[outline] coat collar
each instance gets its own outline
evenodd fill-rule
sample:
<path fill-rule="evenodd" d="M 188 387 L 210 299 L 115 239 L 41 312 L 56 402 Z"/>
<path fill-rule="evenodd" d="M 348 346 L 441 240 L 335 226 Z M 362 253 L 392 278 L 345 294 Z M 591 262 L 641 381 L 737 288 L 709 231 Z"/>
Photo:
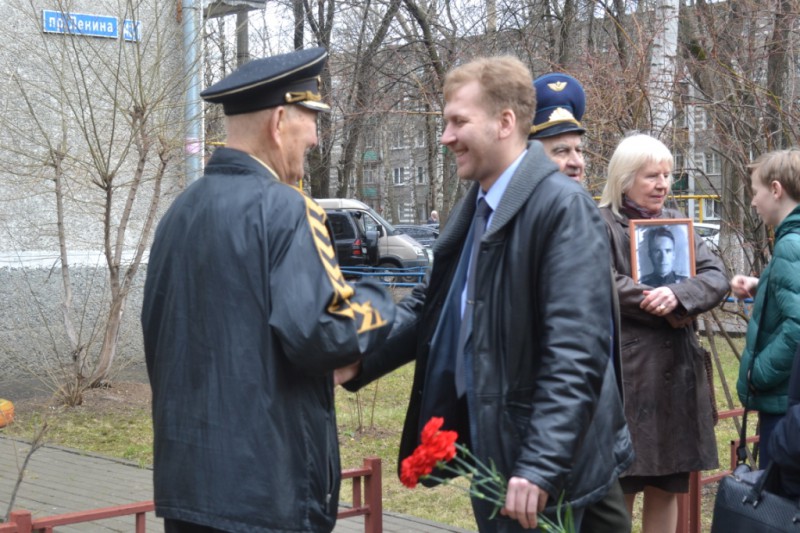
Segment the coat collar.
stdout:
<path fill-rule="evenodd" d="M 490 226 L 484 235 L 483 240 L 490 240 L 502 228 L 510 222 L 519 211 L 524 206 L 535 189 L 544 178 L 558 171 L 557 165 L 550 160 L 545 153 L 540 141 L 530 141 L 526 154 L 512 177 L 493 217 Z M 452 213 L 445 230 L 437 241 L 436 250 L 444 254 L 460 253 L 474 214 L 479 184 L 474 182 L 465 197 Z"/>
<path fill-rule="evenodd" d="M 784 234 L 792 232 L 798 232 L 800 229 L 800 205 L 797 205 L 784 219 L 778 226 L 775 231 L 776 240 L 782 237 Z"/>
<path fill-rule="evenodd" d="M 247 168 L 251 172 L 257 174 L 267 174 L 279 181 L 277 175 L 270 167 L 253 156 L 241 150 L 225 147 L 220 147 L 214 151 L 206 166 L 207 172 L 212 171 L 217 165 L 234 165 Z"/>

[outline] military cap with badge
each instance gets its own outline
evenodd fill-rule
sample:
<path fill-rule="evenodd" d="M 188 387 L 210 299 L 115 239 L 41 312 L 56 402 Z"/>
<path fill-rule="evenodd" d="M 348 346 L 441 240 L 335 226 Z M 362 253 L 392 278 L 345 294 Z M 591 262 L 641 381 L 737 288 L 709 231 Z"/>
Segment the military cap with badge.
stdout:
<path fill-rule="evenodd" d="M 585 110 L 585 93 L 581 84 L 573 77 L 563 73 L 549 73 L 534 80 L 534 86 L 536 91 L 537 107 L 528 139 L 540 139 L 554 136 L 569 132 L 583 134 L 585 130 L 580 123 Z"/>
<path fill-rule="evenodd" d="M 327 51 L 322 46 L 250 61 L 201 93 L 201 97 L 208 102 L 222 104 L 225 115 L 234 115 L 254 112 L 268 108 L 292 104 L 297 104 L 315 111 L 324 112 L 330 111 L 330 107 L 322 101 L 320 90 L 320 75 L 327 57 Z"/>

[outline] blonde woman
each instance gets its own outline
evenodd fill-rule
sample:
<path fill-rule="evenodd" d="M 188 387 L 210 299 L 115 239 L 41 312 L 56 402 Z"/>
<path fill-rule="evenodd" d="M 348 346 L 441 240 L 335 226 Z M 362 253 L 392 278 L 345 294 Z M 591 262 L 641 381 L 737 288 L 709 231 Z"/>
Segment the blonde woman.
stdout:
<path fill-rule="evenodd" d="M 718 464 L 709 389 L 700 348 L 691 318 L 718 305 L 729 289 L 722 262 L 705 245 L 701 238 L 694 238 L 696 276 L 660 286 L 652 286 L 634 282 L 631 268 L 629 224 L 630 219 L 685 218 L 684 213 L 663 207 L 671 188 L 672 154 L 663 143 L 648 135 L 638 134 L 622 139 L 609 162 L 607 183 L 602 195 L 600 206 L 609 234 L 616 287 L 620 301 L 623 380 L 626 419 L 632 436 L 636 456 L 633 464 L 620 479 L 629 513 L 639 492 L 644 494 L 642 533 L 674 533 L 677 523 L 677 494 L 688 492 L 689 472 L 716 468 Z M 673 327 L 668 319 L 670 315 L 680 320 L 682 327 Z"/>

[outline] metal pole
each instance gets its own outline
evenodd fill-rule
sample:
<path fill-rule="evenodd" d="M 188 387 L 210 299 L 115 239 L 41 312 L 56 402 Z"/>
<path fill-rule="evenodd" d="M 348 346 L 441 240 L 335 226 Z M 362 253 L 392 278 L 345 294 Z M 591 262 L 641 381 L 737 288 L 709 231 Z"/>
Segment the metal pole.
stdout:
<path fill-rule="evenodd" d="M 697 165 L 695 150 L 695 117 L 696 109 L 695 100 L 694 81 L 689 79 L 688 90 L 688 105 L 686 105 L 688 137 L 688 152 L 685 158 L 688 176 L 688 191 L 691 196 L 696 194 L 695 186 L 696 184 L 695 176 Z M 703 221 L 703 200 L 699 201 L 700 210 L 698 219 L 695 209 L 695 199 L 691 198 L 688 203 L 687 215 L 691 218 L 701 222 Z"/>
<path fill-rule="evenodd" d="M 185 71 L 187 83 L 184 118 L 186 127 L 185 146 L 185 155 L 187 184 L 196 181 L 202 174 L 202 160 L 204 144 L 202 122 L 202 106 L 200 98 L 201 77 L 200 73 L 201 65 L 201 45 L 200 28 L 201 8 L 197 5 L 200 0 L 182 0 L 184 49 L 185 53 Z"/>
<path fill-rule="evenodd" d="M 238 12 L 237 13 L 236 40 L 237 38 L 237 67 L 240 67 L 250 60 L 249 47 L 249 11 L 245 9 Z"/>

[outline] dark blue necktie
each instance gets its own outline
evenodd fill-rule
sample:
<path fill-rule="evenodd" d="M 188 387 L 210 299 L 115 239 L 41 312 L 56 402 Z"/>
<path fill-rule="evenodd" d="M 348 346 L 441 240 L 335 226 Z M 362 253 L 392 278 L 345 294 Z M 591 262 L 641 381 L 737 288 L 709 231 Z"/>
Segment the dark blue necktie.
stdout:
<path fill-rule="evenodd" d="M 463 396 L 466 390 L 465 363 L 465 352 L 472 333 L 472 321 L 474 304 L 476 277 L 475 273 L 477 260 L 480 248 L 480 242 L 485 231 L 488 219 L 493 211 L 485 200 L 481 197 L 476 208 L 472 225 L 472 232 L 473 236 L 468 273 L 466 284 L 466 300 L 460 328 L 455 370 L 456 391 L 459 398 Z"/>

